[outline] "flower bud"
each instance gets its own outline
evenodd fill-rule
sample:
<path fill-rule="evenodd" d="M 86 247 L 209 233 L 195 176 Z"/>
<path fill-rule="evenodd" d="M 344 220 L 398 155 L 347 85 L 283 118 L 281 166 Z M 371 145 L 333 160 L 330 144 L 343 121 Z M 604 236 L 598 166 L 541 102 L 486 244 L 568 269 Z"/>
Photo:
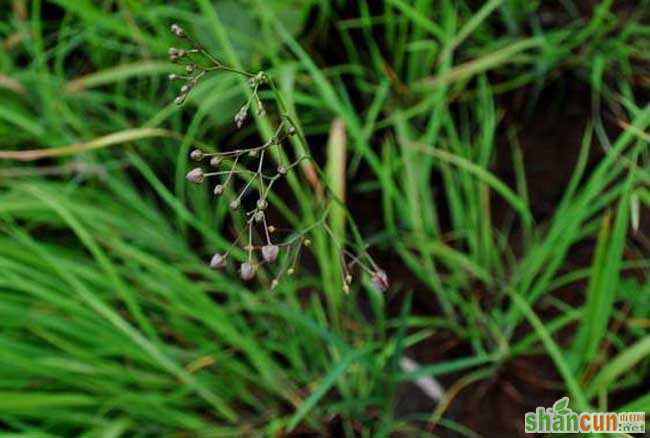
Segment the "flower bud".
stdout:
<path fill-rule="evenodd" d="M 184 31 L 178 24 L 174 23 L 175 24 L 172 24 L 170 28 L 172 33 L 178 37 L 183 37 L 185 36 L 185 32 Z"/>
<path fill-rule="evenodd" d="M 219 253 L 215 253 L 212 258 L 210 262 L 210 267 L 213 269 L 219 269 L 225 267 L 226 263 L 226 256 L 223 254 Z"/>
<path fill-rule="evenodd" d="M 254 215 L 254 220 L 259 223 L 260 222 L 262 222 L 264 218 L 264 213 L 261 211 L 256 211 Z"/>
<path fill-rule="evenodd" d="M 203 170 L 200 168 L 194 168 L 186 174 L 186 178 L 189 182 L 197 184 L 201 184 L 204 181 L 205 177 Z"/>
<path fill-rule="evenodd" d="M 276 245 L 269 244 L 262 247 L 262 254 L 263 258 L 266 262 L 271 263 L 275 261 L 277 259 L 279 251 L 279 247 Z"/>
<path fill-rule="evenodd" d="M 248 105 L 244 105 L 238 112 L 235 116 L 234 119 L 235 125 L 236 123 L 237 128 L 241 128 L 243 125 L 247 117 L 248 113 Z"/>
<path fill-rule="evenodd" d="M 213 167 L 218 167 L 222 160 L 222 158 L 218 156 L 214 156 L 210 159 L 210 163 L 209 164 Z"/>
<path fill-rule="evenodd" d="M 177 79 L 178 77 L 177 75 L 172 73 L 168 75 L 168 79 L 172 81 Z"/>
<path fill-rule="evenodd" d="M 190 154 L 190 158 L 196 161 L 201 161 L 205 156 L 205 155 L 202 151 L 198 149 L 193 149 Z"/>
<path fill-rule="evenodd" d="M 237 199 L 234 200 L 230 202 L 232 203 L 229 204 L 230 208 L 234 210 L 238 209 L 240 205 L 240 201 Z"/>
<path fill-rule="evenodd" d="M 186 55 L 186 51 L 182 49 L 178 49 L 173 47 L 168 50 L 170 60 L 173 62 L 177 61 L 180 58 L 185 56 Z"/>
<path fill-rule="evenodd" d="M 268 204 L 266 200 L 264 199 L 258 199 L 256 204 L 258 209 L 261 210 L 263 210 L 267 208 L 268 206 Z"/>
<path fill-rule="evenodd" d="M 278 174 L 283 175 L 285 175 L 287 172 L 287 168 L 284 166 L 279 166 L 277 169 Z"/>
<path fill-rule="evenodd" d="M 245 281 L 249 281 L 250 280 L 254 277 L 255 273 L 255 269 L 253 265 L 249 262 L 245 262 L 241 264 L 240 269 L 240 274 L 241 278 Z"/>
<path fill-rule="evenodd" d="M 224 193 L 225 189 L 223 185 L 221 184 L 219 184 L 214 187 L 213 193 L 218 196 Z"/>
<path fill-rule="evenodd" d="M 386 291 L 389 287 L 389 281 L 386 272 L 378 268 L 373 274 L 371 279 L 373 286 L 377 289 L 382 292 Z"/>

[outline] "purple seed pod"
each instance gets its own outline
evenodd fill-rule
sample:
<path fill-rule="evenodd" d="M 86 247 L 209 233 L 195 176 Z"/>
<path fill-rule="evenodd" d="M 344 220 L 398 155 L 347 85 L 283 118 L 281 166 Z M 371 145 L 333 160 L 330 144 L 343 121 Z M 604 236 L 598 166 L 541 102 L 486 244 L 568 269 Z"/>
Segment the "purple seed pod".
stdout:
<path fill-rule="evenodd" d="M 210 268 L 215 269 L 219 269 L 225 267 L 226 263 L 226 255 L 219 253 L 215 253 L 211 259 L 210 264 Z"/>
<path fill-rule="evenodd" d="M 170 50 L 168 51 L 170 60 L 174 62 L 178 61 L 178 59 L 183 57 L 186 55 L 186 51 L 182 49 L 178 49 L 173 47 L 168 49 Z"/>
<path fill-rule="evenodd" d="M 179 25 L 174 23 L 175 24 L 172 24 L 170 28 L 172 33 L 176 35 L 177 37 L 181 37 L 181 38 L 185 36 L 185 32 L 184 31 Z"/>
<path fill-rule="evenodd" d="M 249 262 L 245 262 L 241 264 L 240 269 L 240 274 L 241 278 L 245 281 L 250 281 L 255 275 L 255 269 L 253 265 Z"/>
<path fill-rule="evenodd" d="M 190 182 L 196 184 L 200 184 L 204 181 L 205 177 L 203 170 L 200 168 L 194 168 L 186 174 L 186 179 Z"/>
<path fill-rule="evenodd" d="M 266 262 L 271 263 L 275 261 L 277 259 L 279 251 L 279 247 L 276 245 L 269 244 L 262 247 L 262 254 L 263 258 Z"/>
<path fill-rule="evenodd" d="M 197 161 L 201 161 L 205 156 L 205 155 L 202 151 L 198 149 L 195 149 L 191 151 L 190 156 L 191 159 Z"/>
<path fill-rule="evenodd" d="M 378 268 L 373 274 L 371 279 L 373 286 L 377 289 L 382 292 L 386 291 L 389 287 L 389 281 L 386 272 Z"/>
<path fill-rule="evenodd" d="M 247 118 L 248 114 L 248 105 L 245 105 L 241 107 L 241 108 L 235 116 L 234 119 L 235 125 L 236 123 L 237 128 L 241 128 Z"/>

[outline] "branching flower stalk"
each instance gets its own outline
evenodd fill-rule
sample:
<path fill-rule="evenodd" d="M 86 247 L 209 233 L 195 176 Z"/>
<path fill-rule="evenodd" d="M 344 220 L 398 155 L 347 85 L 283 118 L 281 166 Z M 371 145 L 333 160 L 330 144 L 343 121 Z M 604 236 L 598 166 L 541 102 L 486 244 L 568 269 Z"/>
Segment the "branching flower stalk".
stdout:
<path fill-rule="evenodd" d="M 213 195 L 220 197 L 233 185 L 234 174 L 244 180 L 244 186 L 238 190 L 232 187 L 236 195 L 228 205 L 233 210 L 241 209 L 247 194 L 255 191 L 257 197 L 253 207 L 244 212 L 246 235 L 237 237 L 226 252 L 213 254 L 209 265 L 214 269 L 226 268 L 231 252 L 244 241 L 242 248 L 246 254 L 246 260 L 239 265 L 239 275 L 245 281 L 253 280 L 261 264 L 273 265 L 277 261 L 281 253 L 285 252 L 284 261 L 277 271 L 271 283 L 271 289 L 275 288 L 284 275 L 293 275 L 303 247 L 308 247 L 312 243 L 308 236 L 316 227 L 322 227 L 332 240 L 339 251 L 343 278 L 343 291 L 349 292 L 355 266 L 370 276 L 372 284 L 379 290 L 384 291 L 390 286 L 387 275 L 374 261 L 363 245 L 357 254 L 347 249 L 348 244 L 339 242 L 327 224 L 331 202 L 341 202 L 332 196 L 330 190 L 323 213 L 317 221 L 300 231 L 295 231 L 285 240 L 273 239 L 278 229 L 270 223 L 266 212 L 269 204 L 268 199 L 274 184 L 307 159 L 316 165 L 309 153 L 308 145 L 269 76 L 263 70 L 255 74 L 226 66 L 191 37 L 178 24 L 173 24 L 170 29 L 174 35 L 188 44 L 189 48 L 169 48 L 170 61 L 184 66 L 184 74 L 171 74 L 169 79 L 185 81 L 174 101 L 179 105 L 184 103 L 189 94 L 202 78 L 211 72 L 225 71 L 244 76 L 248 81 L 251 91 L 250 96 L 234 116 L 234 122 L 237 128 L 242 128 L 253 110 L 260 117 L 266 117 L 265 105 L 259 95 L 260 88 L 266 85 L 271 87 L 281 114 L 280 122 L 270 139 L 258 146 L 244 147 L 222 152 L 207 152 L 196 148 L 190 154 L 191 159 L 204 165 L 190 170 L 185 177 L 193 184 L 202 184 L 212 179 L 218 180 L 213 189 Z M 299 139 L 303 152 L 291 162 L 279 165 L 269 172 L 267 156 L 275 148 L 282 148 L 285 141 L 295 136 Z M 261 228 L 260 239 L 256 241 L 255 237 Z"/>

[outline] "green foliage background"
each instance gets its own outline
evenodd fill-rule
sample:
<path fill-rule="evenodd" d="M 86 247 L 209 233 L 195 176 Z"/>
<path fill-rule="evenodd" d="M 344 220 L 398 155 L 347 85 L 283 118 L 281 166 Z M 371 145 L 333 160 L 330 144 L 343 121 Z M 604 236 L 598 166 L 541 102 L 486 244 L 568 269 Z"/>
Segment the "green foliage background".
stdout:
<path fill-rule="evenodd" d="M 650 195 L 648 76 L 650 2 L 597 2 L 364 0 L 354 1 L 211 0 L 175 1 L 5 0 L 0 11 L 0 427 L 9 432 L 30 436 L 271 435 L 290 430 L 337 430 L 346 435 L 425 434 L 436 423 L 435 433 L 489 436 L 490 430 L 471 430 L 446 410 L 455 395 L 449 392 L 435 410 L 399 415 L 399 388 L 421 377 L 434 377 L 472 392 L 472 384 L 491 378 L 516 357 L 537 357 L 552 361 L 562 382 L 557 395 L 569 395 L 572 409 L 613 409 L 650 411 L 650 299 L 647 218 Z M 361 277 L 350 295 L 342 294 L 336 249 L 318 229 L 305 267 L 270 293 L 264 276 L 258 284 L 241 284 L 233 272 L 210 271 L 205 263 L 213 251 L 228 247 L 231 213 L 206 190 L 185 185 L 189 150 L 197 144 L 213 148 L 268 137 L 268 127 L 262 119 L 235 133 L 231 119 L 245 98 L 245 87 L 235 75 L 219 74 L 202 81 L 182 108 L 172 104 L 177 88 L 165 78 L 176 68 L 166 60 L 167 48 L 178 43 L 168 29 L 176 21 L 227 64 L 273 75 L 316 155 L 332 176 L 342 164 L 330 158 L 343 147 L 348 157 L 346 195 L 371 251 L 387 262 L 393 286 L 387 296 L 378 293 Z M 563 195 L 549 216 L 538 215 L 528 189 L 548 183 L 526 177 L 531 166 L 517 141 L 529 134 L 507 114 L 517 91 L 525 92 L 527 114 L 552 111 L 562 123 L 562 104 L 547 109 L 542 98 L 554 84 L 581 83 L 589 96 L 588 119 L 579 150 Z M 271 202 L 284 221 L 298 228 L 311 224 L 317 212 L 313 195 L 301 175 Z M 400 358 L 444 332 L 466 345 L 466 354 L 404 371 Z M 343 120 L 347 141 L 326 147 L 333 119 Z M 510 161 L 511 182 L 495 172 L 503 150 Z M 573 250 L 589 247 L 589 265 L 581 266 L 570 261 Z M 571 303 L 556 294 L 568 285 L 576 285 L 580 300 Z M 436 312 L 415 312 L 412 296 L 432 302 Z M 370 219 L 354 208 L 365 201 L 374 207 Z"/>

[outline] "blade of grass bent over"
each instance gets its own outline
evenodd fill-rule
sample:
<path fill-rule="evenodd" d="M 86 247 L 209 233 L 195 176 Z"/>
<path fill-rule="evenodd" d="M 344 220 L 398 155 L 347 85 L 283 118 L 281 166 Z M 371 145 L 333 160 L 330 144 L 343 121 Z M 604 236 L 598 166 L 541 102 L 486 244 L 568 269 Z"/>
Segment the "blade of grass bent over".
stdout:
<path fill-rule="evenodd" d="M 155 137 L 164 137 L 173 138 L 178 137 L 178 134 L 172 131 L 154 128 L 136 128 L 112 133 L 104 136 L 98 137 L 88 142 L 77 143 L 65 146 L 46 149 L 38 149 L 18 151 L 0 150 L 0 159 L 16 160 L 23 161 L 31 161 L 46 158 L 74 155 L 83 152 L 98 149 L 123 143 Z"/>
<path fill-rule="evenodd" d="M 300 406 L 288 422 L 288 430 L 291 431 L 309 412 L 328 391 L 333 386 L 335 382 L 348 368 L 351 365 L 369 353 L 370 349 L 367 347 L 363 349 L 351 351 L 344 356 L 335 368 L 330 371 L 325 377 L 320 384 Z"/>

